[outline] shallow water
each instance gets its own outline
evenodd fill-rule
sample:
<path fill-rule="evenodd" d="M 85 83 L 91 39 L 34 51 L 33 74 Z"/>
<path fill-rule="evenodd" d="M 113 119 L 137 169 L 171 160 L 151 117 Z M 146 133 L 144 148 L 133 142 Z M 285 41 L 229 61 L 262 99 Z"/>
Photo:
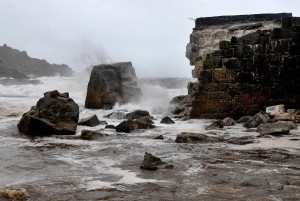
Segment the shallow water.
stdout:
<path fill-rule="evenodd" d="M 16 125 L 24 112 L 34 105 L 44 91 L 58 89 L 62 92 L 69 91 L 71 96 L 80 106 L 80 119 L 96 113 L 100 120 L 105 120 L 110 124 L 116 125 L 122 121 L 102 118 L 111 111 L 83 109 L 87 79 L 69 78 L 41 78 L 41 84 L 34 86 L 29 85 L 7 86 L 1 86 L 0 97 L 1 104 L 0 109 L 0 161 L 0 188 L 19 187 L 27 189 L 30 200 L 297 200 L 300 196 L 300 190 L 299 186 L 289 184 L 300 179 L 300 133 L 297 129 L 287 136 L 278 138 L 256 138 L 255 143 L 246 145 L 236 145 L 225 143 L 188 144 L 178 144 L 173 141 L 180 132 L 195 132 L 206 133 L 205 129 L 213 120 L 201 120 L 177 121 L 172 125 L 165 125 L 160 123 L 161 118 L 168 113 L 168 101 L 174 96 L 186 93 L 186 85 L 176 89 L 165 88 L 159 85 L 150 86 L 141 82 L 144 97 L 141 103 L 134 105 L 115 106 L 114 110 L 123 110 L 146 109 L 156 118 L 155 122 L 156 128 L 144 131 L 138 131 L 128 134 L 116 132 L 101 125 L 91 129 L 101 129 L 108 135 L 96 141 L 88 141 L 77 139 L 66 139 L 55 137 L 50 137 L 30 139 L 18 133 Z M 164 161 L 174 165 L 174 169 L 161 169 L 155 172 L 140 170 L 140 166 L 145 152 L 149 152 L 159 157 Z M 259 175 L 267 178 L 271 186 L 266 188 L 242 188 L 238 184 L 244 177 Z M 231 137 L 256 136 L 257 132 L 247 132 L 240 124 L 221 131 L 215 131 L 215 136 Z M 276 183 L 284 184 L 284 190 L 277 190 L 272 187 Z M 161 134 L 165 136 L 163 140 L 154 140 L 153 137 Z M 88 127 L 78 126 L 76 135 L 80 135 L 81 130 Z"/>

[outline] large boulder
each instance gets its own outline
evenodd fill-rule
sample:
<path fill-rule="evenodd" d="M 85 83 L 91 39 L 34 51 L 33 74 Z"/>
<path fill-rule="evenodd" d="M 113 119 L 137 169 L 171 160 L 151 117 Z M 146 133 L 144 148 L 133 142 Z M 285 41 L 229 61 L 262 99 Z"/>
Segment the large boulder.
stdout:
<path fill-rule="evenodd" d="M 271 120 L 270 116 L 266 113 L 262 112 L 260 112 L 256 114 L 246 122 L 243 125 L 244 127 L 249 128 L 253 128 L 258 126 L 262 123 L 266 123 L 270 121 Z"/>
<path fill-rule="evenodd" d="M 122 104 L 134 101 L 138 101 L 142 95 L 141 90 L 137 85 L 137 79 L 134 68 L 132 66 L 131 62 L 120 62 L 122 63 L 107 64 L 103 64 L 93 67 L 88 85 L 86 98 L 85 103 L 85 108 L 102 109 L 111 109 L 117 102 Z"/>
<path fill-rule="evenodd" d="M 79 106 L 75 103 L 73 99 L 69 98 L 69 93 L 59 93 L 57 90 L 44 93 L 44 97 L 39 100 L 36 105 L 31 108 L 28 112 L 24 114 L 18 124 L 18 128 L 21 133 L 32 136 L 38 136 L 61 135 L 75 135 L 78 121 L 79 117 Z"/>

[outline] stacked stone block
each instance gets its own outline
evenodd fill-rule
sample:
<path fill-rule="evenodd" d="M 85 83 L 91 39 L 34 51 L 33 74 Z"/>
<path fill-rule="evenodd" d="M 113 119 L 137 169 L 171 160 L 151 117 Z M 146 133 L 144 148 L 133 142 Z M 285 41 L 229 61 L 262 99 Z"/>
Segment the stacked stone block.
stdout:
<path fill-rule="evenodd" d="M 240 37 L 233 37 L 229 40 L 219 41 L 219 49 L 205 55 L 200 55 L 191 63 L 195 63 L 195 69 L 193 72 L 193 76 L 198 78 L 198 91 L 193 92 L 193 96 L 192 109 L 190 114 L 192 118 L 222 118 L 227 116 L 238 117 L 245 115 L 251 115 L 263 109 L 267 106 L 277 104 L 284 104 L 288 108 L 293 108 L 300 109 L 300 18 L 287 15 L 274 14 L 270 16 L 261 14 L 266 19 L 276 20 L 281 23 L 280 27 L 268 30 L 258 30 Z M 210 26 L 208 22 L 213 22 L 213 25 L 218 24 L 222 24 L 222 17 L 211 18 L 206 22 L 204 17 L 196 20 L 196 29 L 201 29 L 201 26 L 208 27 Z M 230 19 L 239 19 L 237 16 Z M 228 23 L 226 17 L 224 24 Z"/>

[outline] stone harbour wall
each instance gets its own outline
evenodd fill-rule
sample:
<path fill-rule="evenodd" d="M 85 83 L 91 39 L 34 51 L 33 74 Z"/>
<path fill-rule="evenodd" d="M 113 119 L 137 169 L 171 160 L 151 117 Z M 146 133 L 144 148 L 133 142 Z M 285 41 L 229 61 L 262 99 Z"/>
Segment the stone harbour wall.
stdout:
<path fill-rule="evenodd" d="M 288 108 L 300 109 L 300 18 L 288 13 L 280 13 L 278 14 L 266 14 L 231 16 L 223 16 L 197 19 L 195 28 L 190 38 L 190 42 L 187 46 L 186 56 L 195 67 L 192 73 L 194 78 L 198 78 L 198 82 L 188 85 L 194 88 L 189 90 L 189 94 L 192 98 L 192 109 L 189 115 L 193 118 L 222 118 L 227 116 L 238 117 L 245 115 L 251 115 L 263 109 L 267 106 L 278 104 L 283 104 Z"/>

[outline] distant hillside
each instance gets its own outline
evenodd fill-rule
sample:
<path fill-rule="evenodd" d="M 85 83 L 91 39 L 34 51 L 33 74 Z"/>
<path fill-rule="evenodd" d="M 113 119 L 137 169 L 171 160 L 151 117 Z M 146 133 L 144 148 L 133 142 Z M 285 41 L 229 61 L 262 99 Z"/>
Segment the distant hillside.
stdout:
<path fill-rule="evenodd" d="M 25 51 L 21 51 L 11 48 L 5 44 L 2 46 L 0 46 L 0 77 L 6 77 L 21 78 L 30 77 L 53 76 L 58 74 L 61 76 L 71 76 L 72 72 L 71 68 L 64 64 L 60 65 L 54 64 L 49 64 L 46 60 L 42 60 L 29 57 Z"/>

